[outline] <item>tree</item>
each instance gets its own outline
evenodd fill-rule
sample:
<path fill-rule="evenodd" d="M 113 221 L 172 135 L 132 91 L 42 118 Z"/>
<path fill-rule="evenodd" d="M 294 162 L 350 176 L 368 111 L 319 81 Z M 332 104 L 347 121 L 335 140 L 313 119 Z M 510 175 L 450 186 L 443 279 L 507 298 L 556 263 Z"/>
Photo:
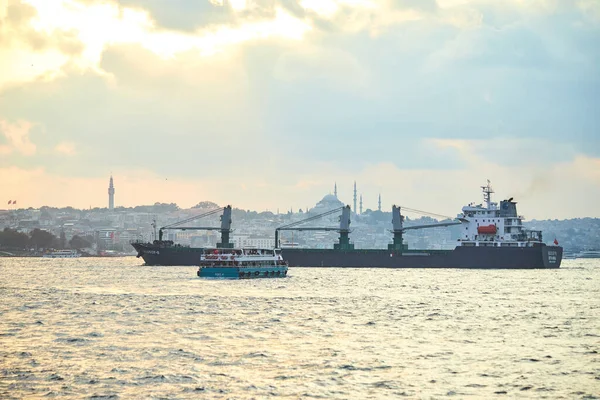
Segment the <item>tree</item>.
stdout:
<path fill-rule="evenodd" d="M 214 209 L 219 208 L 219 205 L 213 202 L 209 201 L 204 201 L 200 202 L 191 208 L 210 209 Z"/>
<path fill-rule="evenodd" d="M 9 228 L 5 228 L 0 234 L 0 247 L 11 248 L 15 248 L 22 249 L 27 248 L 29 237 L 25 234 Z"/>
<path fill-rule="evenodd" d="M 157 202 L 153 205 L 149 206 L 148 205 L 142 206 L 137 206 L 132 209 L 136 212 L 159 213 L 166 213 L 180 210 L 176 203 L 161 203 Z"/>
<path fill-rule="evenodd" d="M 46 248 L 51 246 L 55 239 L 56 239 L 54 235 L 49 232 L 35 228 L 30 235 L 30 242 L 34 247 L 39 248 Z"/>
<path fill-rule="evenodd" d="M 76 235 L 75 234 L 69 242 L 70 247 L 73 249 L 79 249 L 84 248 L 91 247 L 91 241 L 87 239 L 90 237 L 88 237 L 84 238 L 80 236 Z"/>

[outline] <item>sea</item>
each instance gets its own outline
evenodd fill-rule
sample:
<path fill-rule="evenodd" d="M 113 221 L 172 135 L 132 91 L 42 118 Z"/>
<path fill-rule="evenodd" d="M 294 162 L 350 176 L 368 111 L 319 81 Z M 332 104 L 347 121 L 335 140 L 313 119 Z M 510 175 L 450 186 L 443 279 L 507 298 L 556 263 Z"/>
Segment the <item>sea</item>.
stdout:
<path fill-rule="evenodd" d="M 600 399 L 600 259 L 565 260 L 559 270 L 359 269 L 312 269 L 290 268 L 287 278 L 244 280 L 203 280 L 196 277 L 196 267 L 149 267 L 136 257 L 64 259 L 0 258 L 0 399 L 44 398 L 77 399 L 297 399 L 502 398 Z"/>

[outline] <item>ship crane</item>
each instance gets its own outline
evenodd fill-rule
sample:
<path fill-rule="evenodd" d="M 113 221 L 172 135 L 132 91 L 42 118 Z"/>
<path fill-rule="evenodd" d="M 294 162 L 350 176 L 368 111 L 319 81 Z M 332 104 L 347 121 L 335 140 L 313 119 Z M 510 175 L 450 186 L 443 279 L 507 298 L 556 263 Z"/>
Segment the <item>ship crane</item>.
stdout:
<path fill-rule="evenodd" d="M 276 228 L 275 233 L 275 247 L 280 248 L 279 237 L 279 231 L 336 231 L 340 233 L 339 242 L 334 245 L 336 249 L 353 249 L 353 245 L 349 242 L 350 224 L 350 205 L 345 206 L 330 210 L 324 213 L 313 216 L 304 220 L 298 221 Z M 334 214 L 341 211 L 342 213 L 339 220 L 340 224 L 339 227 L 299 227 L 299 225 L 330 215 Z"/>
<path fill-rule="evenodd" d="M 405 231 L 412 230 L 441 227 L 460 225 L 463 220 L 454 220 L 449 222 L 445 222 L 404 227 L 403 225 L 404 217 L 401 213 L 401 207 L 393 205 L 392 208 L 392 220 L 393 230 L 391 231 L 393 234 L 393 243 L 388 245 L 388 249 L 391 250 L 403 251 L 405 247 L 403 243 L 403 234 Z M 428 216 L 442 217 L 446 219 L 453 219 L 450 217 L 418 210 L 406 207 L 402 207 L 406 210 Z"/>
<path fill-rule="evenodd" d="M 163 231 L 168 230 L 221 230 L 221 242 L 216 244 L 218 248 L 229 248 L 233 247 L 233 243 L 230 243 L 231 223 L 232 223 L 231 216 L 232 210 L 230 204 L 227 207 L 215 209 L 199 215 L 185 219 L 163 227 L 159 228 L 159 242 L 162 242 Z M 186 224 L 198 219 L 216 214 L 221 211 L 224 213 L 220 216 L 221 226 L 217 227 L 186 226 Z"/>

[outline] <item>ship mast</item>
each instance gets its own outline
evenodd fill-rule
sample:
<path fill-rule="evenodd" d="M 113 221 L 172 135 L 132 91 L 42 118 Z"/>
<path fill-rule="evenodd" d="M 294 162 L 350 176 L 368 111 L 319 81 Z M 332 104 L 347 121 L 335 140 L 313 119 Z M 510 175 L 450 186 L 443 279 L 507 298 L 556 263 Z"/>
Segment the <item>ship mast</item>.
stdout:
<path fill-rule="evenodd" d="M 487 209 L 490 210 L 491 208 L 491 194 L 494 193 L 494 192 L 491 186 L 490 180 L 488 178 L 486 186 L 481 186 L 481 187 L 483 191 L 484 200 L 487 206 Z"/>

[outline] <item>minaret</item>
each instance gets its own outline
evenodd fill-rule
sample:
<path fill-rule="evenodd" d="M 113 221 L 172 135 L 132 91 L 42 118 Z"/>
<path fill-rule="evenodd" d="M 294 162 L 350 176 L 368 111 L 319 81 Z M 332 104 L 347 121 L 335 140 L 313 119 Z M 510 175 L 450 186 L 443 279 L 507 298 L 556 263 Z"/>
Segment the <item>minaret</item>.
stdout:
<path fill-rule="evenodd" d="M 364 213 L 363 212 L 363 202 L 362 193 L 360 196 L 360 214 Z"/>
<path fill-rule="evenodd" d="M 378 203 L 378 211 L 381 211 L 381 194 L 379 194 Z"/>
<path fill-rule="evenodd" d="M 353 202 L 354 207 L 353 211 L 355 212 L 353 213 L 357 213 L 357 194 L 356 181 L 354 181 L 354 194 L 353 198 L 354 204 Z"/>
<path fill-rule="evenodd" d="M 109 199 L 109 203 L 108 207 L 110 211 L 113 211 L 114 209 L 114 195 L 115 191 L 113 182 L 113 178 L 111 174 L 110 178 L 108 191 Z"/>
<path fill-rule="evenodd" d="M 337 199 L 338 196 L 337 195 L 337 184 L 335 181 L 334 186 L 334 195 Z"/>

